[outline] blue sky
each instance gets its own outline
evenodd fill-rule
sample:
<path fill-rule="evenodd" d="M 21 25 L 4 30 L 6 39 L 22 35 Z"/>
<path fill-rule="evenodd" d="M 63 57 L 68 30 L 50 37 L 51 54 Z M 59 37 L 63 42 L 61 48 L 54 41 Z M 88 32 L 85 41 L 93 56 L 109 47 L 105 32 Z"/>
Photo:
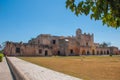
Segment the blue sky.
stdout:
<path fill-rule="evenodd" d="M 73 14 L 70 10 L 66 9 L 65 5 L 65 1 L 67 0 L 0 0 L 0 44 L 1 44 L 6 41 L 10 41 L 19 42 L 21 41 L 26 42 L 32 38 L 33 38 L 40 34 L 49 34 L 61 36 L 61 35 L 66 36 L 70 36 L 74 35 L 75 37 L 75 32 L 77 28 L 81 28 L 83 32 L 90 33 L 94 33 L 94 41 L 99 43 L 106 42 L 111 42 L 111 45 L 119 47 L 120 50 L 120 28 L 116 29 L 105 26 L 103 26 L 101 21 L 97 21 L 91 20 L 89 16 L 87 16 L 83 15 L 78 17 Z"/>

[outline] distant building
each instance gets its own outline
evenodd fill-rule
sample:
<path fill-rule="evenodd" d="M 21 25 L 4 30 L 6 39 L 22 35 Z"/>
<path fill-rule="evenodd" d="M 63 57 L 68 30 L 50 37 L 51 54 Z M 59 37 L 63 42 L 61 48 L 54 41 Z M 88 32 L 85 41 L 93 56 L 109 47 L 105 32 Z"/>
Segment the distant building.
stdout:
<path fill-rule="evenodd" d="M 71 36 L 67 37 L 61 36 L 52 36 L 49 34 L 41 34 L 37 36 L 38 37 L 32 39 L 27 42 L 29 43 L 24 43 L 20 42 L 20 43 L 11 42 L 7 42 L 5 48 L 4 47 L 4 52 L 8 54 L 6 55 L 15 56 L 49 56 L 56 55 L 71 56 L 88 55 L 103 55 L 116 54 L 120 54 L 120 53 L 117 47 L 101 47 L 99 43 L 94 43 L 94 35 L 92 34 L 85 34 L 87 33 L 82 34 L 82 30 L 81 29 L 77 29 L 76 32 L 76 36 Z"/>

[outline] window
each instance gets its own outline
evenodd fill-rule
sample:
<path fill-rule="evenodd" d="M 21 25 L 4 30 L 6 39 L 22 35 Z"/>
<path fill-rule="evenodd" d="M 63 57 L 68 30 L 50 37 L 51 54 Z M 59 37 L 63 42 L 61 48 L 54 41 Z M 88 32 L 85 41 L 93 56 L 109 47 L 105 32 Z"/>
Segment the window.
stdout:
<path fill-rule="evenodd" d="M 16 53 L 20 53 L 20 48 L 16 48 Z"/>
<path fill-rule="evenodd" d="M 38 40 L 38 44 L 40 44 L 40 40 Z"/>
<path fill-rule="evenodd" d="M 88 42 L 87 41 L 86 46 L 88 46 Z"/>
<path fill-rule="evenodd" d="M 42 49 L 39 49 L 39 54 L 43 53 L 42 52 Z"/>
<path fill-rule="evenodd" d="M 56 44 L 56 40 L 53 40 L 52 43 L 55 44 Z"/>

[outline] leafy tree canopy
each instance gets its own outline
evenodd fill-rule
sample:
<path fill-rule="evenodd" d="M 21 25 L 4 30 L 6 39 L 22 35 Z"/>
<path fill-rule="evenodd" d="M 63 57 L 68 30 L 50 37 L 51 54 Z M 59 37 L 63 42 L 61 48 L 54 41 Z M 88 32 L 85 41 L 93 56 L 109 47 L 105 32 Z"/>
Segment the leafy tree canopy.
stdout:
<path fill-rule="evenodd" d="M 83 0 L 77 1 L 80 3 L 75 2 L 78 0 L 66 0 L 66 7 L 68 8 L 78 16 L 79 14 L 81 15 L 83 14 L 88 15 L 90 13 L 91 20 L 93 18 L 96 20 L 102 20 L 104 26 L 105 23 L 106 24 L 109 26 L 110 26 L 114 28 L 119 28 L 120 26 L 120 0 Z"/>

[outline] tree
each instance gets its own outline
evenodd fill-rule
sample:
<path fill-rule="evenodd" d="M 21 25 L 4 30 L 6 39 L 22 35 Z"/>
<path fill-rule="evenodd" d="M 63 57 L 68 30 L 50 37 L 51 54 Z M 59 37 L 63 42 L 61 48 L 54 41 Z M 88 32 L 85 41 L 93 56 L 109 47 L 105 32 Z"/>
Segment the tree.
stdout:
<path fill-rule="evenodd" d="M 88 15 L 90 12 L 90 16 L 92 20 L 94 18 L 96 20 L 102 20 L 104 26 L 104 24 L 105 24 L 114 28 L 119 28 L 120 26 L 120 0 L 80 0 L 78 3 L 78 5 L 76 1 L 78 0 L 66 0 L 66 8 L 68 8 L 78 16 L 79 14 L 81 15 L 83 14 Z"/>
<path fill-rule="evenodd" d="M 9 41 L 6 41 L 2 43 L 2 48 L 4 48 Z"/>
<path fill-rule="evenodd" d="M 1 44 L 0 47 L 1 48 L 2 48 Z"/>

